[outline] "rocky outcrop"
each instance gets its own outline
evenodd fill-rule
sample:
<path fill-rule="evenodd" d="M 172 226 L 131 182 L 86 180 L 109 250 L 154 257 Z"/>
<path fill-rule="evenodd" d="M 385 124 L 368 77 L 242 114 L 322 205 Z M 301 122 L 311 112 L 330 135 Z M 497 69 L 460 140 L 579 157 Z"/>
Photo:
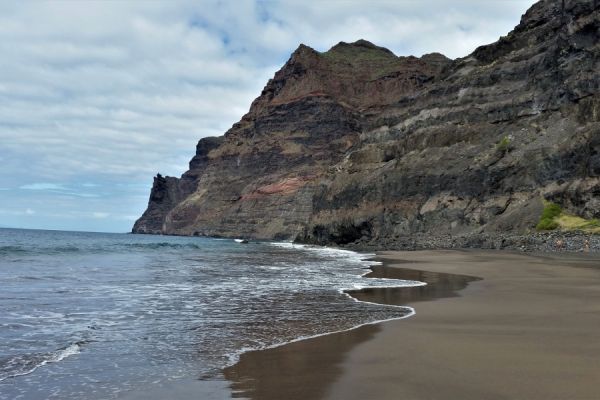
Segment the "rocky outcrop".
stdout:
<path fill-rule="evenodd" d="M 133 228 L 133 232 L 140 232 L 154 234 L 159 234 L 163 233 L 165 216 L 174 208 L 183 197 L 179 190 L 179 186 L 180 180 L 173 177 L 163 177 L 158 173 L 154 180 L 147 209 L 144 213 L 141 218 L 136 221 Z"/>
<path fill-rule="evenodd" d="M 468 237 L 506 232 L 521 234 L 533 228 L 540 217 L 543 197 L 559 203 L 570 212 L 589 218 L 600 217 L 600 87 L 599 6 L 594 0 L 536 2 L 513 31 L 495 43 L 477 48 L 470 56 L 452 61 L 437 53 L 417 57 L 397 57 L 388 50 L 364 41 L 341 43 L 322 54 L 302 44 L 252 104 L 249 112 L 222 137 L 201 139 L 189 170 L 180 179 L 156 177 L 147 210 L 134 226 L 133 232 L 291 239 L 320 244 L 351 244 L 403 243 L 407 237 Z"/>

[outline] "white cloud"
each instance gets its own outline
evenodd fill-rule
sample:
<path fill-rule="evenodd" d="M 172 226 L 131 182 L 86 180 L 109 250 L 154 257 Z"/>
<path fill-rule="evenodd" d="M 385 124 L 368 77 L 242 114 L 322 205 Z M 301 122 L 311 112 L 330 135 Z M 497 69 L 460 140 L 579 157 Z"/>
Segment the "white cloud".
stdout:
<path fill-rule="evenodd" d="M 204 1 L 181 0 L 168 2 L 106 1 L 0 2 L 0 158 L 3 168 L 0 186 L 24 189 L 12 197 L 0 197 L 0 207 L 32 201 L 32 191 L 49 196 L 36 210 L 38 215 L 44 213 L 66 214 L 74 207 L 92 219 L 95 198 L 120 198 L 111 205 L 106 221 L 121 215 L 140 214 L 147 202 L 147 194 L 155 172 L 177 176 L 185 171 L 199 138 L 223 133 L 246 112 L 267 81 L 302 41 L 322 52 L 340 41 L 353 41 L 363 38 L 389 48 L 399 55 L 420 54 L 437 51 L 452 57 L 465 56 L 477 46 L 493 41 L 510 30 L 533 0 L 479 1 L 475 0 L 401 1 L 379 0 L 368 5 L 361 1 Z M 146 189 L 117 187 L 118 184 L 142 186 Z M 58 203 L 58 196 L 71 198 L 66 204 Z M 125 227 L 129 222 L 121 217 L 118 227 Z"/>
<path fill-rule="evenodd" d="M 52 183 L 33 183 L 20 186 L 19 189 L 26 190 L 41 191 L 60 195 L 65 196 L 70 196 L 86 198 L 90 198 L 99 197 L 97 193 L 82 192 L 77 188 L 69 187 L 69 185 Z M 90 184 L 84 184 L 79 186 L 81 186 L 87 189 L 98 187 L 98 185 Z"/>
<path fill-rule="evenodd" d="M 28 184 L 20 186 L 20 189 L 29 190 L 50 190 L 61 191 L 65 190 L 64 186 L 58 184 L 48 183 L 34 183 L 32 184 Z"/>
<path fill-rule="evenodd" d="M 103 212 L 93 212 L 92 215 L 95 218 L 107 218 L 110 214 L 111 213 Z"/>
<path fill-rule="evenodd" d="M 5 215 L 21 217 L 24 216 L 31 216 L 35 214 L 35 210 L 28 208 L 24 210 L 22 209 L 16 210 L 0 209 L 0 215 Z"/>

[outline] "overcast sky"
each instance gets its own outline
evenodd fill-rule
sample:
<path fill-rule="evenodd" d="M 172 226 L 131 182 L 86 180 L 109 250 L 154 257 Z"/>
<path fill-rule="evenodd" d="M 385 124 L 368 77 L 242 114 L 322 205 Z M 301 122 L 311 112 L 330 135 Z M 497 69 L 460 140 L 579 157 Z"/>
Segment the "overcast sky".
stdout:
<path fill-rule="evenodd" d="M 47 1 L 24 2 L 15 0 L 0 2 L 0 227 L 126 232 L 145 208 L 154 174 L 181 176 L 194 152 L 199 137 L 222 134 L 248 110 L 250 103 L 301 42 L 323 52 L 340 41 L 351 42 L 362 38 L 391 49 L 396 55 L 419 55 L 436 51 L 453 58 L 467 55 L 478 45 L 490 43 L 512 30 L 533 0 L 363 1 L 181 1 Z"/>

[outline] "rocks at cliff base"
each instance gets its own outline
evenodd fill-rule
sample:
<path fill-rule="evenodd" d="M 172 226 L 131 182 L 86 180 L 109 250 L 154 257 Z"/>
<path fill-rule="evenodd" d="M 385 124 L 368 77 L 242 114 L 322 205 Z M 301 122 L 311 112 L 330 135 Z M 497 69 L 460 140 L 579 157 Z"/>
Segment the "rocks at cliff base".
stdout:
<path fill-rule="evenodd" d="M 454 236 L 450 235 L 440 236 L 433 234 L 416 234 L 404 237 L 384 238 L 380 240 L 364 241 L 360 240 L 340 246 L 356 250 L 369 251 L 374 251 L 394 249 L 405 250 L 460 249 L 479 249 L 536 252 L 563 252 L 600 253 L 600 235 L 592 235 L 581 232 L 556 232 L 532 232 L 523 234 L 505 233 L 488 234 L 484 233 L 472 233 L 464 235 Z"/>

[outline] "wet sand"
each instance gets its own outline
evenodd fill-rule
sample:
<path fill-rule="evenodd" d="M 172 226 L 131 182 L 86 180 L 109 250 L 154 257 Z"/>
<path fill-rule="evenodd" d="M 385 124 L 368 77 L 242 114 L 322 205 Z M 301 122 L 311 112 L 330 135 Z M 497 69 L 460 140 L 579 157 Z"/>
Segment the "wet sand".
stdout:
<path fill-rule="evenodd" d="M 386 267 L 376 268 L 373 275 L 424 280 L 430 284 L 422 288 L 370 290 L 352 294 L 363 300 L 394 304 L 413 305 L 417 315 L 406 319 L 366 326 L 347 332 L 319 337 L 268 350 L 245 353 L 237 365 L 223 371 L 234 389 L 234 397 L 256 399 L 508 399 L 600 399 L 600 296 L 600 258 L 587 255 L 529 255 L 487 251 L 423 251 L 419 252 L 383 252 L 378 255 L 386 263 Z"/>

